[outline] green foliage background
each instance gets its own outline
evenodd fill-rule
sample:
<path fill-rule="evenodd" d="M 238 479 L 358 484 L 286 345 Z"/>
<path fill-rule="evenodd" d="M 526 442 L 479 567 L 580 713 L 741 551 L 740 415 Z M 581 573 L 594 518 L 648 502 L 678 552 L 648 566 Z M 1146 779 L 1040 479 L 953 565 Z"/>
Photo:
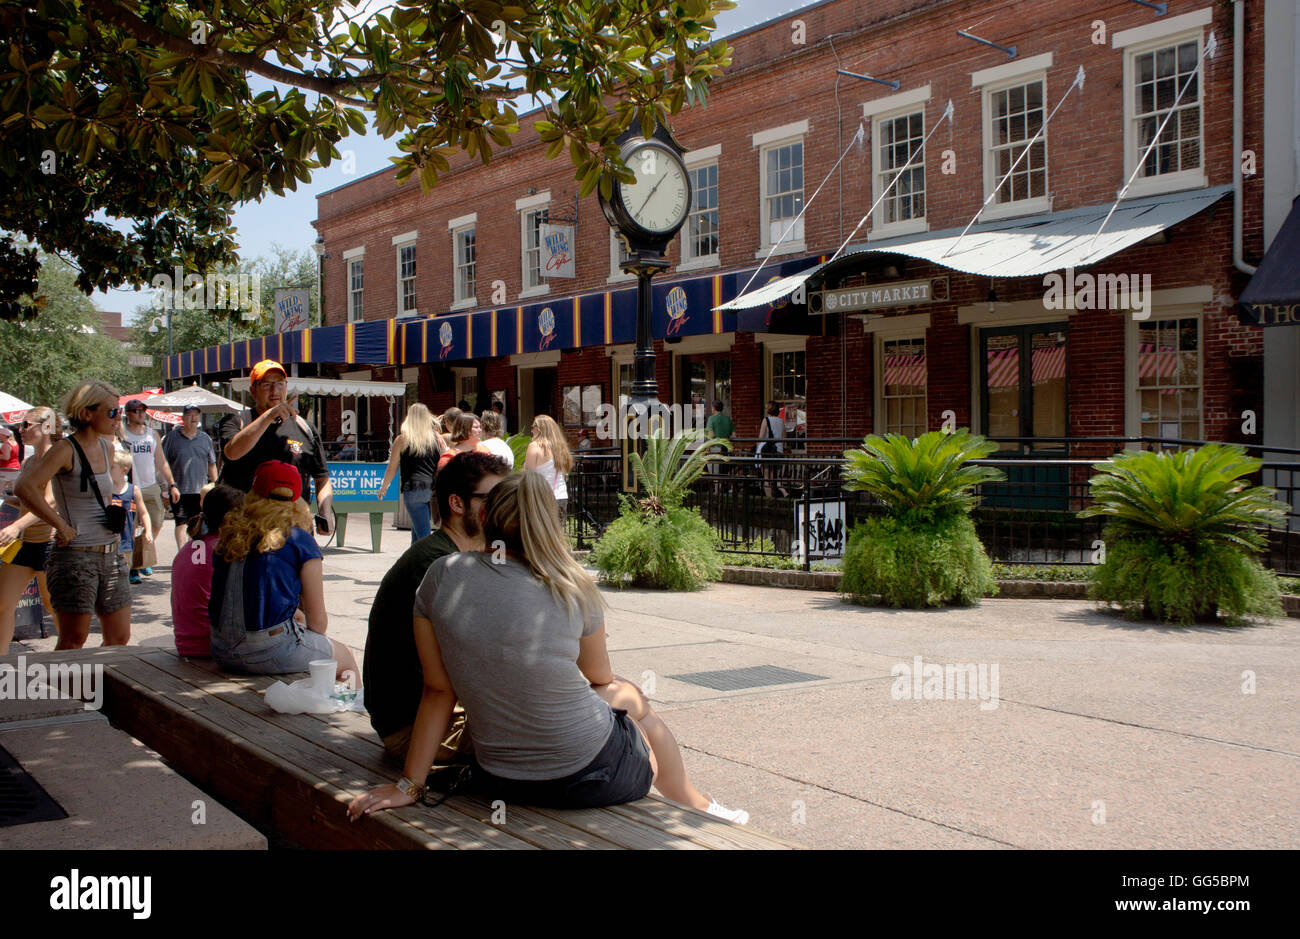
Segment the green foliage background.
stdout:
<path fill-rule="evenodd" d="M 910 514 L 866 519 L 852 529 L 845 552 L 840 590 L 857 603 L 912 608 L 934 607 L 948 604 L 967 606 L 998 592 L 991 565 L 968 514 L 952 514 L 933 520 Z"/>

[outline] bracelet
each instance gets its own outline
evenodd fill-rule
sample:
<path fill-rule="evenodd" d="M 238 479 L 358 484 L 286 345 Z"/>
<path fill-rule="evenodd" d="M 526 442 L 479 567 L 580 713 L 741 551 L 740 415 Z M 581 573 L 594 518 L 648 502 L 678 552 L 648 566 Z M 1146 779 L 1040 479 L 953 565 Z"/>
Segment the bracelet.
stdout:
<path fill-rule="evenodd" d="M 396 784 L 398 791 L 409 796 L 417 802 L 422 800 L 426 791 L 426 787 L 403 775 Z"/>

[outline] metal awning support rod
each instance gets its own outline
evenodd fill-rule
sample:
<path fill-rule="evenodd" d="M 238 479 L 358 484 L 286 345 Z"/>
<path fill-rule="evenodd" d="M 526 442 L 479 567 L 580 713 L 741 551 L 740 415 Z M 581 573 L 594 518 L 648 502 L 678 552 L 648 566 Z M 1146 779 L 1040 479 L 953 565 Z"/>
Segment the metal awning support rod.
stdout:
<path fill-rule="evenodd" d="M 872 77 L 842 69 L 837 69 L 837 74 L 886 85 L 896 91 L 901 88 L 901 82 L 896 80 L 885 80 Z"/>
<path fill-rule="evenodd" d="M 777 248 L 789 235 L 830 178 L 835 172 L 844 158 L 852 147 L 864 139 L 865 135 L 864 123 L 860 122 L 857 132 L 810 198 L 805 203 L 795 219 L 791 221 L 780 237 L 771 247 L 768 253 L 753 273 L 738 296 L 743 295 L 753 282 L 759 272 L 768 261 Z"/>
<path fill-rule="evenodd" d="M 1158 142 L 1170 119 L 1177 110 L 1185 92 L 1193 81 L 1202 78 L 1203 65 L 1207 57 L 1212 58 L 1217 47 L 1215 33 L 1211 30 L 1204 50 L 1195 68 L 1179 91 L 1177 96 L 1147 147 L 1137 161 L 1125 185 L 1117 195 L 1101 225 L 1089 245 L 1088 252 L 1090 257 L 1097 240 L 1119 204 L 1123 200 L 1142 168 L 1147 158 Z"/>
<path fill-rule="evenodd" d="M 956 30 L 959 36 L 973 40 L 985 45 L 998 49 L 1006 53 L 1009 59 L 1014 59 L 1018 53 L 1018 47 L 1014 45 L 1012 46 L 1005 46 L 982 38 L 963 30 Z"/>
<path fill-rule="evenodd" d="M 984 202 L 953 244 L 944 254 L 945 258 L 954 251 L 973 225 L 978 221 L 984 210 L 996 196 L 1001 187 L 1043 134 L 1058 110 L 1076 86 L 1082 90 L 1085 79 L 1085 71 L 1082 65 L 1079 65 L 1074 81 L 1053 109 L 1036 134 L 1023 149 L 1011 166 L 992 189 Z"/>
<path fill-rule="evenodd" d="M 1163 2 L 1148 2 L 1148 0 L 1132 0 L 1132 1 L 1156 11 L 1156 16 L 1164 16 L 1167 11 L 1167 4 Z"/>
<path fill-rule="evenodd" d="M 857 224 L 853 230 L 837 250 L 827 263 L 835 260 L 841 255 L 845 248 L 890 192 L 906 170 L 910 168 L 919 156 L 925 152 L 925 148 L 930 138 L 945 121 L 950 121 L 954 112 L 953 104 L 950 98 L 940 118 L 927 134 L 919 147 L 917 147 L 903 167 L 899 168 L 891 180 Z"/>

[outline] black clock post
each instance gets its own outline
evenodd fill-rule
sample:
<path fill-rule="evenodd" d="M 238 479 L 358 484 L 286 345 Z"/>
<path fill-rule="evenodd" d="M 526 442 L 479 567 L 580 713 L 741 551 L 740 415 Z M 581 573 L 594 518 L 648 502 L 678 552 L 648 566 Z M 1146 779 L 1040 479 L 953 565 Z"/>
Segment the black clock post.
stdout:
<path fill-rule="evenodd" d="M 655 355 L 652 342 L 652 276 L 668 268 L 667 248 L 688 217 L 691 203 L 690 179 L 681 156 L 685 151 L 659 123 L 650 137 L 643 137 L 634 126 L 619 137 L 620 156 L 638 178 L 634 184 L 615 182 L 610 198 L 599 197 L 602 210 L 630 255 L 621 270 L 637 275 L 638 291 L 636 343 L 629 415 L 637 427 L 652 428 L 662 418 L 655 374 Z M 626 422 L 619 429 L 626 436 Z"/>

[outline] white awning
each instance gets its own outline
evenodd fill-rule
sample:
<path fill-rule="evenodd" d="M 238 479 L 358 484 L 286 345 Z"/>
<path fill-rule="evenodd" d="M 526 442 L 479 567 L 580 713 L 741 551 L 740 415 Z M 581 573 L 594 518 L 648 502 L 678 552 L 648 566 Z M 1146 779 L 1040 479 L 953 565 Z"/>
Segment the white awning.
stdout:
<path fill-rule="evenodd" d="M 829 264 L 843 265 L 845 258 L 874 253 L 902 254 L 958 271 L 992 277 L 1036 277 L 1070 267 L 1083 268 L 1145 240 L 1203 210 L 1233 190 L 1230 185 L 1123 202 L 1116 209 L 1099 237 L 1094 239 L 1112 205 L 1106 204 L 1032 217 L 1005 220 L 973 226 L 963 239 L 960 228 L 883 240 L 849 249 L 838 259 L 783 278 L 722 304 L 714 309 L 732 311 L 765 305 L 789 295 Z"/>
<path fill-rule="evenodd" d="M 407 389 L 407 383 L 397 382 L 384 382 L 304 377 L 288 377 L 288 391 L 312 395 L 378 397 L 393 398 L 405 396 Z M 239 392 L 249 391 L 250 381 L 248 377 L 235 378 L 231 383 L 232 390 Z"/>

